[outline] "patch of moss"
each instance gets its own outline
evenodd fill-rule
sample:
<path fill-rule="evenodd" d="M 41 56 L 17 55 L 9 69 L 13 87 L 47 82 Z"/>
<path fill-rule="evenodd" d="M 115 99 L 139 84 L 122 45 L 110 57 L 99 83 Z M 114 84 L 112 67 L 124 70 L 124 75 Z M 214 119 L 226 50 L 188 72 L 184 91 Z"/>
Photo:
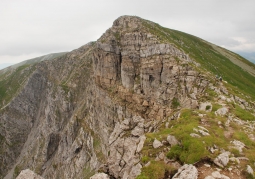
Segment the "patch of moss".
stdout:
<path fill-rule="evenodd" d="M 148 156 L 143 156 L 141 160 L 143 164 L 144 163 L 145 164 L 150 160 Z"/>

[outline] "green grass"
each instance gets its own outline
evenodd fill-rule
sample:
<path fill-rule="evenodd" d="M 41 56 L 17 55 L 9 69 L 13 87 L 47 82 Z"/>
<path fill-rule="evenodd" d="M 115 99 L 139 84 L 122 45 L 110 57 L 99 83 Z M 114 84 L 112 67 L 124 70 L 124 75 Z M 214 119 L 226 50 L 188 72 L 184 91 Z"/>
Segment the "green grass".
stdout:
<path fill-rule="evenodd" d="M 149 160 L 150 160 L 148 156 L 143 156 L 141 160 L 143 164 L 147 164 L 145 163 L 149 162 Z"/>
<path fill-rule="evenodd" d="M 228 82 L 230 87 L 237 87 L 239 91 L 243 93 L 251 96 L 254 101 L 255 98 L 255 77 L 230 61 L 227 56 L 223 55 L 220 50 L 226 52 L 224 53 L 228 53 L 235 54 L 232 57 L 245 63 L 250 64 L 248 61 L 242 58 L 238 55 L 228 51 L 225 49 L 219 47 L 215 48 L 209 43 L 197 37 L 178 31 L 165 28 L 157 24 L 144 20 L 143 23 L 146 28 L 153 34 L 157 35 L 162 43 L 171 43 L 175 46 L 181 49 L 193 59 L 197 62 L 201 64 L 202 68 L 211 72 L 212 72 L 213 76 L 217 75 L 222 76 L 224 80 Z M 255 70 L 255 65 L 251 64 L 254 68 Z"/>
<path fill-rule="evenodd" d="M 214 112 L 221 108 L 222 106 L 222 105 L 215 103 L 213 103 L 212 106 L 212 112 Z"/>
<path fill-rule="evenodd" d="M 172 103 L 172 108 L 176 109 L 176 108 L 180 106 L 180 103 L 177 98 L 173 98 Z"/>
<path fill-rule="evenodd" d="M 236 105 L 235 104 L 234 114 L 239 118 L 243 120 L 253 121 L 255 120 L 255 116 L 253 115 L 248 111 L 241 108 L 240 106 Z"/>
<path fill-rule="evenodd" d="M 209 127 L 205 127 L 209 130 L 210 136 L 201 136 L 201 138 L 194 138 L 190 136 L 191 133 L 195 133 L 193 129 L 197 127 L 200 123 L 201 118 L 198 115 L 197 110 L 185 109 L 181 111 L 181 115 L 179 119 L 172 122 L 171 124 L 172 128 L 160 128 L 159 132 L 153 133 L 147 133 L 146 135 L 147 139 L 146 139 L 144 147 L 142 151 L 143 156 L 151 156 L 150 160 L 157 156 L 157 153 L 163 149 L 154 149 L 151 145 L 155 138 L 159 140 L 166 140 L 167 136 L 170 134 L 176 137 L 181 144 L 173 147 L 170 150 L 167 154 L 167 157 L 171 159 L 176 159 L 183 163 L 187 163 L 191 164 L 199 161 L 204 158 L 209 157 L 213 158 L 218 154 L 212 154 L 208 151 L 208 147 L 213 146 L 214 144 L 218 146 L 227 150 L 229 140 L 224 137 L 224 129 L 218 127 L 218 121 L 223 119 L 216 117 L 213 112 L 206 114 L 212 114 L 207 117 Z"/>

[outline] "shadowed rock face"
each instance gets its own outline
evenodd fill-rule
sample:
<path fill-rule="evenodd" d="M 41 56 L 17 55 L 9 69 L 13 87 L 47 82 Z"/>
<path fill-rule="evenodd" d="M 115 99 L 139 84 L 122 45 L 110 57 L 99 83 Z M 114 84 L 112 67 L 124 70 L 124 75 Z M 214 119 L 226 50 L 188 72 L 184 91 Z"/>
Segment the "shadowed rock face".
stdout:
<path fill-rule="evenodd" d="M 60 138 L 59 134 L 55 134 L 53 133 L 48 137 L 50 137 L 47 150 L 47 160 L 49 160 L 55 152 L 57 149 L 59 144 Z M 76 154 L 79 149 L 78 147 L 75 152 Z"/>
<path fill-rule="evenodd" d="M 161 42 L 156 35 L 150 33 L 144 25 L 144 20 L 137 17 L 124 16 L 117 19 L 111 28 L 107 30 L 97 42 L 90 43 L 59 58 L 49 61 L 44 61 L 33 66 L 34 71 L 28 78 L 18 93 L 7 107 L 1 110 L 0 123 L 1 144 L 0 159 L 0 177 L 11 178 L 18 175 L 21 170 L 29 168 L 45 178 L 87 178 L 93 175 L 93 171 L 100 169 L 115 178 L 135 178 L 141 171 L 142 165 L 140 164 L 142 148 L 146 139 L 145 134 L 156 129 L 163 119 L 171 115 L 175 118 L 174 109 L 183 108 L 198 108 L 197 98 L 202 95 L 209 83 L 206 78 L 194 69 L 193 60 L 186 54 L 171 44 Z"/>

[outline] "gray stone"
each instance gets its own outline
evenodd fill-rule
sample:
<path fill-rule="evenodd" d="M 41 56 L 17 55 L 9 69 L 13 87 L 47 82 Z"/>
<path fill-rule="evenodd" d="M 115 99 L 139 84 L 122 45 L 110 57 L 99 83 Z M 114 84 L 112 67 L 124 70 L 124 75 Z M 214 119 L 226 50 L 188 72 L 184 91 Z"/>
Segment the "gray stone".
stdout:
<path fill-rule="evenodd" d="M 138 126 L 136 126 L 131 132 L 132 135 L 140 137 L 141 136 L 144 134 L 144 129 Z"/>
<path fill-rule="evenodd" d="M 225 152 L 221 154 L 215 158 L 214 163 L 219 166 L 223 168 L 224 167 L 228 164 L 229 160 L 229 158 L 230 152 Z"/>
<path fill-rule="evenodd" d="M 236 162 L 234 163 L 240 164 L 240 160 L 238 158 L 234 157 L 230 157 L 230 159 L 228 159 L 232 162 Z"/>
<path fill-rule="evenodd" d="M 153 148 L 158 148 L 164 145 L 158 140 L 156 138 L 153 143 Z"/>
<path fill-rule="evenodd" d="M 227 114 L 229 110 L 227 109 L 229 108 L 223 107 L 221 108 L 216 111 L 215 112 L 216 115 L 223 116 Z"/>
<path fill-rule="evenodd" d="M 197 134 L 193 133 L 191 133 L 190 136 L 196 138 L 200 138 L 201 136 Z"/>
<path fill-rule="evenodd" d="M 146 136 L 144 135 L 142 136 L 140 136 L 140 140 L 137 146 L 136 152 L 139 153 L 140 153 L 143 147 L 144 143 L 146 139 Z"/>
<path fill-rule="evenodd" d="M 203 102 L 205 103 L 201 103 L 199 106 L 199 110 L 207 111 L 211 111 L 212 110 L 212 106 L 211 102 Z M 209 106 L 208 110 L 207 108 L 206 110 L 207 106 Z"/>
<path fill-rule="evenodd" d="M 178 141 L 175 136 L 169 135 L 168 134 L 167 139 L 168 142 L 171 146 L 178 145 L 179 142 Z"/>
<path fill-rule="evenodd" d="M 246 171 L 253 176 L 254 176 L 254 172 L 250 165 L 247 165 Z"/>
<path fill-rule="evenodd" d="M 240 152 L 242 152 L 242 151 L 245 146 L 245 144 L 237 140 L 234 140 L 230 142 L 235 146 L 232 146 Z"/>
<path fill-rule="evenodd" d="M 211 172 L 213 173 L 211 174 L 214 178 L 219 179 L 221 178 L 221 174 L 217 171 L 213 171 L 215 172 Z"/>
<path fill-rule="evenodd" d="M 197 179 L 198 177 L 198 171 L 195 166 L 186 164 L 184 165 L 180 168 L 179 168 L 177 173 L 174 175 L 172 179 Z"/>

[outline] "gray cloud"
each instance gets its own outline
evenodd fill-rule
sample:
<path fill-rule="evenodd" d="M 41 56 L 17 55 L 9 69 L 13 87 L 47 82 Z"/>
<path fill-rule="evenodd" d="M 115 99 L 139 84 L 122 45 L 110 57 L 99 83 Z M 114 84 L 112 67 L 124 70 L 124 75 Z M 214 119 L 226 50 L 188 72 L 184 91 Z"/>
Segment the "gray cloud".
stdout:
<path fill-rule="evenodd" d="M 160 0 L 156 1 L 148 0 L 141 0 L 137 1 L 133 0 L 126 1 L 122 0 L 85 0 L 42 0 L 11 0 L 0 0 L 0 63 L 7 63 L 11 61 L 17 62 L 34 55 L 41 55 L 54 52 L 69 51 L 87 43 L 87 42 L 96 40 L 111 26 L 113 21 L 118 17 L 122 15 L 136 15 L 141 17 L 158 23 L 166 27 L 189 33 L 202 38 L 218 45 L 223 46 L 231 50 L 246 52 L 255 52 L 255 23 L 255 13 L 254 9 L 255 5 L 255 0 L 247 0 L 243 1 L 237 0 L 185 0 L 181 1 L 177 0 Z"/>

